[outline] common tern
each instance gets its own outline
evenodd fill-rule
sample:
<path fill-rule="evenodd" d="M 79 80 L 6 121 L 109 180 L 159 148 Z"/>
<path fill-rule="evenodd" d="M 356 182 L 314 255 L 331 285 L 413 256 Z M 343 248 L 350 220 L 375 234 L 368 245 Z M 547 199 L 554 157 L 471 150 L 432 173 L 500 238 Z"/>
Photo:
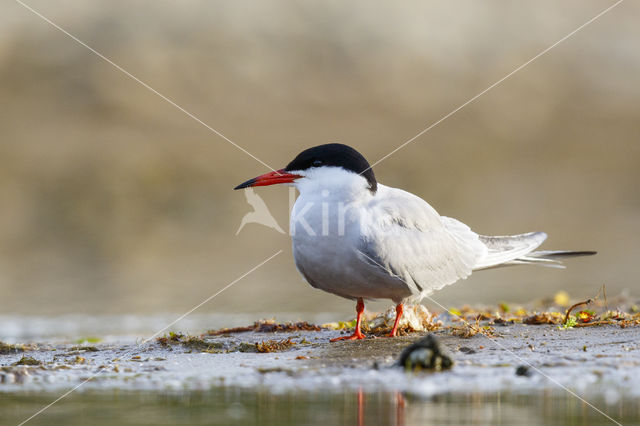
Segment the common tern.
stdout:
<path fill-rule="evenodd" d="M 423 199 L 406 191 L 379 184 L 368 162 L 358 151 L 346 145 L 333 143 L 307 149 L 294 158 L 285 168 L 258 176 L 239 185 L 235 189 L 281 184 L 293 185 L 300 192 L 291 212 L 290 227 L 295 265 L 301 274 L 311 286 L 356 301 L 357 322 L 353 335 L 340 337 L 331 341 L 346 339 L 351 340 L 366 338 L 361 331 L 361 319 L 364 308 L 364 299 L 391 299 L 396 305 L 396 317 L 390 336 L 396 335 L 404 303 L 415 303 L 434 292 L 467 277 L 474 271 L 504 266 L 526 264 L 560 267 L 563 258 L 596 254 L 591 251 L 535 251 L 548 236 L 542 231 L 509 236 L 481 236 L 458 220 L 441 215 Z"/>

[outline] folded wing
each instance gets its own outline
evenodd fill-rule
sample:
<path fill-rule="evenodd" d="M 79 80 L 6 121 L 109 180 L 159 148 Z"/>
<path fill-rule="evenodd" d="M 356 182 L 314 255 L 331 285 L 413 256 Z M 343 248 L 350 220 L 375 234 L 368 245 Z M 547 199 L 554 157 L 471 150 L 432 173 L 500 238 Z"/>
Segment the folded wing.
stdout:
<path fill-rule="evenodd" d="M 374 197 L 367 209 L 367 213 L 362 225 L 362 237 L 359 247 L 362 260 L 388 274 L 396 276 L 409 286 L 413 294 L 424 296 L 470 275 L 479 259 L 486 255 L 487 249 L 478 236 L 465 225 L 457 220 L 440 216 L 430 205 L 420 198 L 401 190 L 380 185 L 378 191 L 384 191 L 384 197 Z"/>

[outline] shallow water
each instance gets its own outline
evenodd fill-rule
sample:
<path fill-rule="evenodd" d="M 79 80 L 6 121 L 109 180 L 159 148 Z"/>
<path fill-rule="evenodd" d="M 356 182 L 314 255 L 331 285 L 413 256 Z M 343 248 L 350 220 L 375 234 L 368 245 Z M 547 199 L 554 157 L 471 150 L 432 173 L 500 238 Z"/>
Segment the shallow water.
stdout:
<path fill-rule="evenodd" d="M 267 425 L 388 424 L 407 425 L 478 424 L 513 425 L 545 424 L 554 425 L 575 424 L 604 425 L 613 424 L 610 420 L 563 392 L 547 392 L 531 395 L 507 393 L 487 394 L 446 395 L 424 400 L 410 399 L 397 392 L 297 392 L 273 393 L 266 389 L 215 388 L 209 391 L 169 392 L 89 392 L 73 394 L 30 421 L 31 425 L 74 424 L 121 424 L 178 424 L 249 425 L 256 424 Z M 18 424 L 55 399 L 57 394 L 4 394 L 0 400 L 1 424 Z M 603 400 L 595 400 L 596 404 L 605 407 L 617 418 L 624 418 L 625 425 L 640 422 L 640 405 L 637 400 L 628 400 L 608 407 Z"/>

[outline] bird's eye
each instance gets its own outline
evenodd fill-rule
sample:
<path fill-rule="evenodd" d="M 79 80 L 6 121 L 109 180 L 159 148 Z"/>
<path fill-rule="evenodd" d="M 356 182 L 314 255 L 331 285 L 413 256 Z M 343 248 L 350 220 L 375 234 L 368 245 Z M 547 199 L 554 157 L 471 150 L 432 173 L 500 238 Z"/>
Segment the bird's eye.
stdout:
<path fill-rule="evenodd" d="M 322 165 L 322 161 L 320 160 L 315 160 L 314 162 L 313 160 L 312 166 L 314 167 L 318 167 Z"/>

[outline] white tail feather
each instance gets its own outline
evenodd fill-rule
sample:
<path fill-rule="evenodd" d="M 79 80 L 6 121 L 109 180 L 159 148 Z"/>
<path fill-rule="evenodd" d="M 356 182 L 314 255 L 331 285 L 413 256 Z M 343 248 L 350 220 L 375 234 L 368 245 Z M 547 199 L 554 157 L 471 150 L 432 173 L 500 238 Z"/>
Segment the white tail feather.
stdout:
<path fill-rule="evenodd" d="M 534 251 L 548 236 L 543 232 L 532 232 L 532 233 L 510 236 L 500 236 L 494 237 L 480 236 L 480 240 L 486 245 L 488 250 L 487 255 L 479 260 L 473 270 L 486 269 L 507 266 L 527 264 L 556 268 L 565 268 L 562 264 L 561 260 L 565 258 L 592 255 L 597 253 L 592 251 Z"/>

